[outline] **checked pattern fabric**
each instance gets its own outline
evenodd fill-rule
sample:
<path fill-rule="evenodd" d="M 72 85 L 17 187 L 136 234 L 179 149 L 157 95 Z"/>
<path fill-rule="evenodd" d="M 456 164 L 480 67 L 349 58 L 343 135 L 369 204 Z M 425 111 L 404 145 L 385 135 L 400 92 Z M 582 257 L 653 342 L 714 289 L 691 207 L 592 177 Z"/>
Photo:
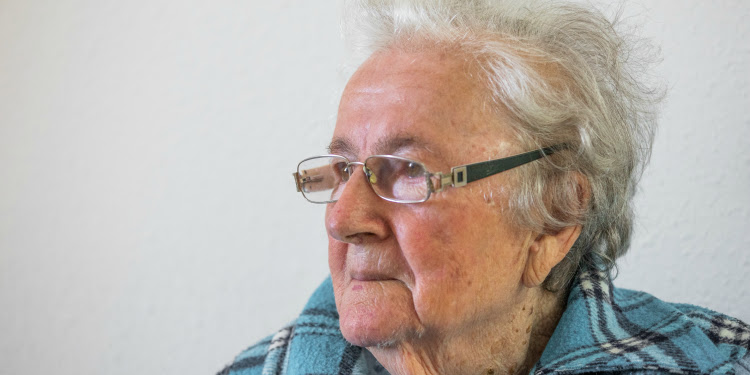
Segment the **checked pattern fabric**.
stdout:
<path fill-rule="evenodd" d="M 568 298 L 568 305 L 540 360 L 531 373 L 538 374 L 620 373 L 631 374 L 665 373 L 676 374 L 730 374 L 747 372 L 750 344 L 750 326 L 736 319 L 697 306 L 665 303 L 646 293 L 614 288 L 607 273 L 597 270 L 580 272 Z"/>
<path fill-rule="evenodd" d="M 646 293 L 614 288 L 607 273 L 594 269 L 580 271 L 571 289 L 566 309 L 541 358 L 531 372 L 536 375 L 549 374 L 735 374 L 750 375 L 750 326 L 736 319 L 697 306 L 665 303 Z M 351 345 L 341 336 L 330 277 L 311 296 L 300 317 L 291 324 L 242 352 L 235 360 L 221 371 L 218 375 L 388 375 L 367 350 Z"/>

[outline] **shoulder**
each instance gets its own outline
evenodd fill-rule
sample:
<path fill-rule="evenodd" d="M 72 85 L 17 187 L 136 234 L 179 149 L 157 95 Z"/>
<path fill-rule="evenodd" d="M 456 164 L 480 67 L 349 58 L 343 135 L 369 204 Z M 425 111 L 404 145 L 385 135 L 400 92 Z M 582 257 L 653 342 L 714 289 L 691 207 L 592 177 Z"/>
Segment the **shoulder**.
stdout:
<path fill-rule="evenodd" d="M 623 318 L 630 322 L 655 335 L 663 335 L 664 339 L 674 341 L 675 346 L 684 350 L 697 347 L 702 349 L 700 353 L 709 353 L 713 356 L 725 359 L 729 362 L 737 362 L 746 357 L 750 350 L 750 325 L 740 320 L 709 309 L 689 304 L 665 302 L 647 293 L 623 289 L 615 289 L 614 294 L 615 305 L 622 314 Z"/>
<path fill-rule="evenodd" d="M 283 354 L 285 353 L 294 325 L 294 322 L 273 334 L 261 340 L 243 351 L 235 357 L 234 361 L 218 373 L 218 375 L 248 375 L 269 373 L 263 369 L 276 369 L 270 373 L 281 373 L 282 366 L 284 361 Z"/>
<path fill-rule="evenodd" d="M 698 306 L 687 304 L 667 304 L 677 310 L 694 325 L 698 327 L 715 348 L 722 358 L 726 358 L 727 367 L 731 367 L 736 374 L 743 374 L 750 375 L 750 325 L 738 319 Z"/>
<path fill-rule="evenodd" d="M 750 348 L 750 326 L 737 319 L 697 306 L 667 303 L 647 293 L 623 289 L 616 289 L 605 272 L 593 270 L 580 273 L 571 289 L 567 307 L 536 369 L 536 373 L 581 373 L 587 371 L 626 373 L 668 372 L 694 374 L 722 374 L 741 373 L 743 367 L 747 367 Z"/>

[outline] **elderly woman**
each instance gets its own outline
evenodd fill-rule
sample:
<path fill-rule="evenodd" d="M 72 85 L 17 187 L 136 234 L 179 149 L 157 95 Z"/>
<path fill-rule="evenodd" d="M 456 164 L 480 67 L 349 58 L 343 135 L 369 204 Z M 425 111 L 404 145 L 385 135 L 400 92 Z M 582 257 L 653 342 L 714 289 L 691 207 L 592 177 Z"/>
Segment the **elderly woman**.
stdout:
<path fill-rule="evenodd" d="M 638 81 L 645 63 L 636 59 L 640 47 L 622 38 L 600 13 L 580 5 L 544 2 L 460 1 L 365 1 L 348 3 L 345 32 L 365 59 L 350 79 L 341 98 L 337 121 L 328 154 L 302 160 L 294 176 L 297 188 L 309 202 L 325 204 L 331 278 L 318 289 L 297 321 L 239 355 L 222 373 L 235 374 L 382 374 L 651 373 L 748 373 L 750 329 L 741 322 L 698 307 L 666 304 L 644 293 L 612 288 L 609 273 L 628 247 L 632 224 L 631 198 L 650 151 L 654 128 L 654 108 L 661 94 Z"/>

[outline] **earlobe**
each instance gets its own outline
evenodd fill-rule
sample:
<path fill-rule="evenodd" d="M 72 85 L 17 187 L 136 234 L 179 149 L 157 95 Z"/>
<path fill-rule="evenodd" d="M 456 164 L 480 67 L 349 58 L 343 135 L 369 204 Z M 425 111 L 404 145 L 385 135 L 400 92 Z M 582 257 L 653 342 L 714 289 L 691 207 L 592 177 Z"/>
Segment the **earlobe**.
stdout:
<path fill-rule="evenodd" d="M 581 233 L 582 227 L 580 224 L 563 228 L 555 233 L 547 234 L 541 234 L 529 245 L 527 262 L 522 279 L 525 286 L 532 288 L 542 284 L 554 266 L 555 266 L 564 259 Z M 574 196 L 568 197 L 572 200 L 577 200 L 576 204 L 580 215 L 588 206 L 591 194 L 590 187 L 587 179 L 582 173 L 576 172 L 572 172 L 572 176 L 575 180 L 576 187 Z"/>
<path fill-rule="evenodd" d="M 529 253 L 526 266 L 522 277 L 522 281 L 526 287 L 531 288 L 536 287 L 542 284 L 553 267 L 563 260 L 579 236 L 581 231 L 581 225 L 566 227 L 554 234 L 544 234 L 540 235 L 533 241 L 529 247 Z"/>

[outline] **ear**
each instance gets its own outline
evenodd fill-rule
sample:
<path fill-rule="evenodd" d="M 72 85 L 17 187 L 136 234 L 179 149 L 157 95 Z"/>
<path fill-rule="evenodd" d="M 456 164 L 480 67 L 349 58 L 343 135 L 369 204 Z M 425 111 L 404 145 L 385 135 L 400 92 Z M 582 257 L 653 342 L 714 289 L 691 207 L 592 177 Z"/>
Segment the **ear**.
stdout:
<path fill-rule="evenodd" d="M 526 287 L 531 288 L 541 285 L 553 267 L 559 263 L 567 254 L 579 236 L 581 231 L 581 225 L 566 227 L 554 234 L 543 234 L 538 236 L 531 244 L 529 248 L 529 254 L 525 268 L 522 277 L 523 282 Z"/>
<path fill-rule="evenodd" d="M 580 235 L 582 228 L 580 224 L 575 226 L 565 227 L 555 233 L 545 234 L 541 234 L 530 244 L 526 267 L 522 276 L 522 281 L 526 287 L 532 288 L 541 285 L 555 265 L 562 261 Z M 591 193 L 588 181 L 581 173 L 573 172 L 572 176 L 575 180 L 576 189 L 574 191 L 576 195 L 569 198 L 577 201 L 578 209 L 584 209 L 588 205 Z"/>

